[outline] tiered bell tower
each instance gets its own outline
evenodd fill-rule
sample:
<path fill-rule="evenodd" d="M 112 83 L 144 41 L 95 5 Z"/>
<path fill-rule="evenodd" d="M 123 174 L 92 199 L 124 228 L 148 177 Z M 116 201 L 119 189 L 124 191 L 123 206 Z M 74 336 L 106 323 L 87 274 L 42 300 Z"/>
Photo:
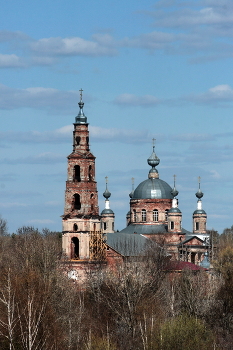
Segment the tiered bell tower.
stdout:
<path fill-rule="evenodd" d="M 63 237 L 62 244 L 64 254 L 70 259 L 90 259 L 90 245 L 91 233 L 100 231 L 100 220 L 98 202 L 97 184 L 95 180 L 95 156 L 90 152 L 89 141 L 89 135 L 87 119 L 83 111 L 84 104 L 82 100 L 82 94 L 83 90 L 81 88 L 80 93 L 79 111 L 78 115 L 75 119 L 73 135 L 73 151 L 68 157 L 68 166 L 65 196 L 65 205 L 63 219 Z"/>

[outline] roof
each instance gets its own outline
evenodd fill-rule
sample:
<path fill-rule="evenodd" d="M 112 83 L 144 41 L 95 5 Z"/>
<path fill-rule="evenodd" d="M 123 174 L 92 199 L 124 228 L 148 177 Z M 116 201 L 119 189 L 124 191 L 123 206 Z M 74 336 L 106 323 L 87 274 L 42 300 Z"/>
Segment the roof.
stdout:
<path fill-rule="evenodd" d="M 114 232 L 116 233 L 108 233 L 107 236 L 107 240 L 106 242 L 108 246 L 109 246 L 119 253 L 124 256 L 137 256 L 141 255 L 145 247 L 147 240 L 147 238 L 142 236 L 143 235 L 133 234 L 131 235 L 119 232 Z"/>
<path fill-rule="evenodd" d="M 166 233 L 168 230 L 168 229 L 167 225 L 163 224 L 158 225 L 154 224 L 145 224 L 147 223 L 139 224 L 134 224 L 132 223 L 122 230 L 121 229 L 120 233 L 133 234 L 135 233 L 140 234 L 145 234 L 150 235 L 162 233 Z M 182 228 L 182 230 L 181 234 L 190 234 L 191 236 L 191 232 L 188 231 Z"/>
<path fill-rule="evenodd" d="M 134 191 L 132 199 L 173 199 L 172 190 L 172 188 L 164 181 L 158 178 L 150 178 L 140 183 Z"/>
<path fill-rule="evenodd" d="M 114 212 L 110 209 L 104 209 L 101 213 L 101 215 L 106 214 L 114 214 Z"/>

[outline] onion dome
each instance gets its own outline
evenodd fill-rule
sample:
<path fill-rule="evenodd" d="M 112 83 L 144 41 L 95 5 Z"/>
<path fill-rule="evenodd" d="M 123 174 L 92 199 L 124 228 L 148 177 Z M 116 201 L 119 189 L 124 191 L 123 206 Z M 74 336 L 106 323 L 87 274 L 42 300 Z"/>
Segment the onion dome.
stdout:
<path fill-rule="evenodd" d="M 103 194 L 104 198 L 107 200 L 110 198 L 111 194 L 108 189 L 107 186 L 108 181 L 108 177 L 107 176 L 105 177 L 106 181 L 106 188 L 104 193 Z"/>
<path fill-rule="evenodd" d="M 206 214 L 206 213 L 202 208 L 202 202 L 201 198 L 203 197 L 204 193 L 201 191 L 200 186 L 200 177 L 198 177 L 199 188 L 198 189 L 197 193 L 195 194 L 198 199 L 197 204 L 197 208 L 194 212 L 193 214 Z"/>
<path fill-rule="evenodd" d="M 172 192 L 172 188 L 164 181 L 160 179 L 159 180 L 159 175 L 157 169 L 154 168 L 159 164 L 160 160 L 156 155 L 154 151 L 154 144 L 153 145 L 153 150 L 151 155 L 147 160 L 148 164 L 153 168 L 149 171 L 148 178 L 148 179 L 140 183 L 134 191 L 132 199 L 173 199 L 174 197 L 173 193 Z M 153 138 L 153 143 L 154 143 L 154 139 Z"/>
<path fill-rule="evenodd" d="M 160 160 L 155 153 L 154 148 L 155 150 L 155 146 L 154 143 L 155 139 L 153 139 L 153 148 L 151 156 L 147 159 L 148 165 L 149 165 L 153 168 L 149 171 L 148 177 L 151 178 L 157 178 L 159 177 L 157 169 L 154 168 L 158 165 L 159 165 L 160 161 Z"/>
<path fill-rule="evenodd" d="M 114 214 L 114 213 L 110 208 L 110 203 L 109 199 L 111 195 L 111 194 L 108 189 L 107 186 L 108 182 L 108 178 L 107 176 L 105 177 L 106 183 L 106 188 L 104 193 L 103 194 L 103 195 L 105 199 L 105 208 L 101 213 L 101 215 L 106 214 Z"/>
<path fill-rule="evenodd" d="M 75 124 L 87 124 L 87 118 L 84 113 L 83 111 L 84 103 L 82 100 L 82 94 L 83 90 L 82 89 L 78 90 L 80 91 L 80 102 L 78 103 L 79 105 L 80 110 L 79 111 L 78 115 L 75 119 Z"/>
<path fill-rule="evenodd" d="M 204 193 L 201 191 L 200 186 L 200 179 L 201 179 L 199 175 L 198 180 L 199 186 L 198 190 L 195 195 L 196 195 L 196 196 L 199 200 L 203 197 Z"/>
<path fill-rule="evenodd" d="M 174 186 L 171 192 L 171 193 L 175 198 L 177 196 L 179 192 L 177 190 L 175 185 L 176 175 L 174 175 Z"/>

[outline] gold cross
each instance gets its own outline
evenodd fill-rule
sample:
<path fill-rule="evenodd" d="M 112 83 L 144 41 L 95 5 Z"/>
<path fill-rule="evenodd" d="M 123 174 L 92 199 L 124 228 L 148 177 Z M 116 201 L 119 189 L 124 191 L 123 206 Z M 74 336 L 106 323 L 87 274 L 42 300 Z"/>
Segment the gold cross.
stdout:
<path fill-rule="evenodd" d="M 106 178 L 106 185 L 108 182 L 108 177 L 106 175 L 105 180 Z"/>

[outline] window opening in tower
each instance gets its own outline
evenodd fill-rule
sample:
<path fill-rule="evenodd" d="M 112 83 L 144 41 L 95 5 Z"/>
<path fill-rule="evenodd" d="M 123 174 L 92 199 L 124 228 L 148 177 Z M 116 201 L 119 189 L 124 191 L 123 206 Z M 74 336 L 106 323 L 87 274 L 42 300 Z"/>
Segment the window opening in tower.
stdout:
<path fill-rule="evenodd" d="M 74 209 L 79 210 L 81 209 L 80 195 L 78 194 L 74 194 Z"/>

